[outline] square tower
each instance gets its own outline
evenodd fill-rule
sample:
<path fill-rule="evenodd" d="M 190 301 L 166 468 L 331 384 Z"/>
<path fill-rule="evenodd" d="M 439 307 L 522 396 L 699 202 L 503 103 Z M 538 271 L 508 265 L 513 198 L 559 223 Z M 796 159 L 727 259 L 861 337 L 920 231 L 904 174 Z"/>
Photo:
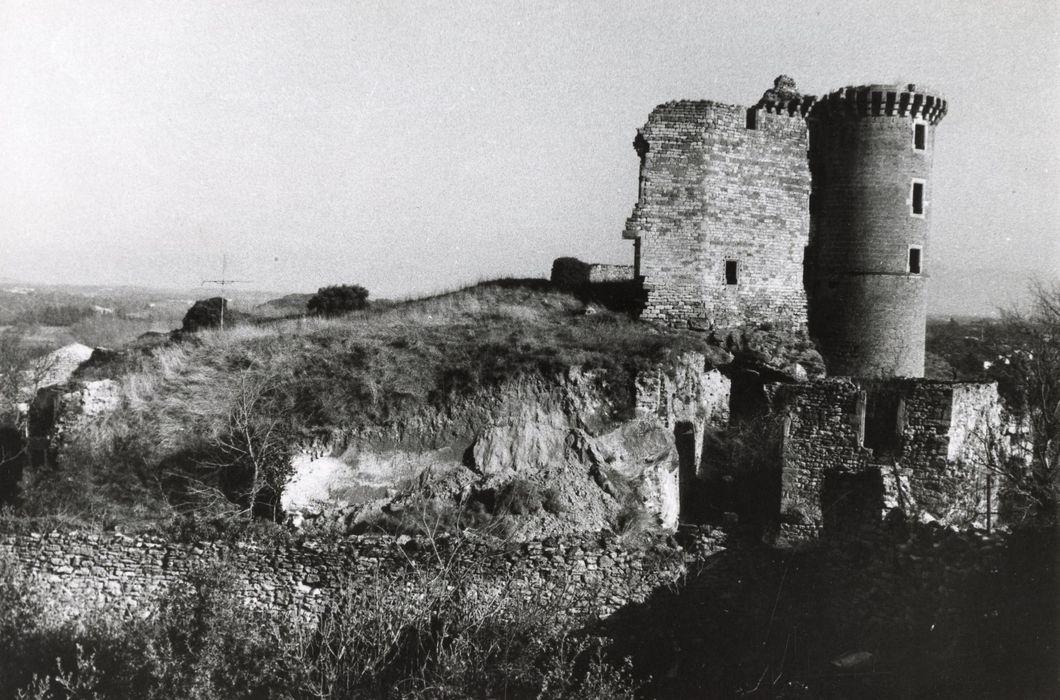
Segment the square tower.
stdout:
<path fill-rule="evenodd" d="M 761 323 L 794 330 L 806 327 L 807 305 L 803 279 L 804 250 L 808 243 L 811 178 L 807 155 L 807 126 L 795 98 L 792 110 L 744 107 L 705 101 L 673 101 L 656 107 L 633 143 L 641 159 L 639 197 L 623 236 L 635 240 L 635 275 L 642 281 L 646 296 L 642 318 L 670 324 L 719 329 Z"/>

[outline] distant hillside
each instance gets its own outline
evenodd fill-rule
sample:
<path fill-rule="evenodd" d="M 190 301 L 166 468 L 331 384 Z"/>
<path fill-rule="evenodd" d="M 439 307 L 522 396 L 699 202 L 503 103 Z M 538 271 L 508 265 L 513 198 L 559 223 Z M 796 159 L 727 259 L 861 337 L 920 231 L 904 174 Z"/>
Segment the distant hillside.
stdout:
<path fill-rule="evenodd" d="M 195 301 L 218 295 L 218 289 L 209 287 L 195 287 L 184 289 L 159 289 L 128 286 L 45 285 L 14 281 L 0 284 L 0 328 L 14 325 L 23 328 L 25 341 L 45 351 L 76 341 L 90 346 L 118 347 L 147 332 L 166 332 L 180 326 L 182 318 Z M 275 292 L 244 290 L 225 290 L 233 311 L 246 312 L 276 296 Z M 261 315 L 274 317 L 290 314 L 271 311 Z"/>
<path fill-rule="evenodd" d="M 976 268 L 945 268 L 933 270 L 928 287 L 928 311 L 930 315 L 995 316 L 999 309 L 1010 308 L 1027 300 L 1028 284 L 1036 277 L 1043 279 L 1056 278 L 1060 271 L 1052 271 L 1028 269 L 1008 270 L 986 267 Z"/>
<path fill-rule="evenodd" d="M 315 295 L 309 293 L 293 293 L 276 299 L 272 299 L 254 307 L 254 312 L 259 315 L 274 316 L 286 316 L 297 315 L 306 313 L 308 301 Z"/>

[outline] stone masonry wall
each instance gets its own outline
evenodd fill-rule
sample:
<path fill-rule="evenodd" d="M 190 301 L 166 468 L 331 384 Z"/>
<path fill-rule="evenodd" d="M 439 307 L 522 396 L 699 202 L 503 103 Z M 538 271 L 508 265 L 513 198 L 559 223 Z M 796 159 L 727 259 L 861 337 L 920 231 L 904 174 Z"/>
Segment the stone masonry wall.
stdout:
<path fill-rule="evenodd" d="M 633 267 L 628 265 L 620 265 L 593 263 L 587 263 L 572 257 L 564 257 L 555 259 L 552 266 L 550 279 L 556 286 L 566 288 L 575 288 L 594 283 L 631 281 L 633 277 Z"/>
<path fill-rule="evenodd" d="M 874 381 L 839 378 L 801 384 L 777 384 L 766 387 L 772 411 L 784 421 L 780 527 L 782 537 L 794 540 L 810 538 L 831 525 L 849 527 L 852 521 L 878 522 L 887 513 L 897 508 L 910 517 L 957 525 L 984 524 L 989 503 L 996 504 L 996 486 L 987 477 L 990 457 L 987 437 L 1000 426 L 1000 407 L 996 385 L 904 379 Z"/>
<path fill-rule="evenodd" d="M 314 612 L 342 586 L 362 585 L 374 577 L 433 565 L 437 555 L 474 568 L 474 595 L 498 595 L 553 600 L 569 606 L 560 611 L 562 615 L 607 614 L 629 602 L 643 600 L 656 587 L 672 582 L 685 571 L 684 556 L 676 549 L 627 549 L 617 540 L 591 535 L 500 545 L 478 540 L 437 539 L 438 554 L 426 538 L 350 537 L 330 546 L 310 541 L 277 546 L 169 543 L 160 539 L 84 533 L 0 535 L 0 564 L 13 565 L 29 578 L 29 584 L 59 620 L 101 612 L 109 614 L 148 614 L 158 595 L 171 586 L 184 584 L 195 569 L 224 562 L 234 573 L 240 593 L 246 604 L 280 612 Z"/>
<path fill-rule="evenodd" d="M 810 172 L 807 157 L 807 130 L 803 118 L 758 111 L 752 126 L 745 107 L 707 102 L 679 101 L 658 106 L 639 135 L 643 157 L 640 198 L 626 226 L 625 237 L 639 239 L 640 272 L 648 298 L 641 318 L 678 325 L 690 323 L 720 328 L 765 322 L 793 329 L 806 324 L 806 300 L 803 285 L 803 256 L 809 233 Z M 726 261 L 737 262 L 737 283 L 726 283 Z"/>
<path fill-rule="evenodd" d="M 784 424 L 782 447 L 780 532 L 783 539 L 797 540 L 813 538 L 822 527 L 823 515 L 821 497 L 825 475 L 832 471 L 856 473 L 864 469 L 871 453 L 862 447 L 863 431 L 864 398 L 860 386 L 850 379 L 838 378 L 803 384 L 773 384 L 766 387 L 772 411 L 782 417 Z"/>

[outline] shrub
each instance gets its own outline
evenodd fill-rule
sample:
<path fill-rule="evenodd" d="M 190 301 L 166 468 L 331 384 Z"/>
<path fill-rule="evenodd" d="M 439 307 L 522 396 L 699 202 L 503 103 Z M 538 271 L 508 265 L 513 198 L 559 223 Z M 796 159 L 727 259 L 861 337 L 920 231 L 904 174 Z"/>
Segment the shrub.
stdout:
<path fill-rule="evenodd" d="M 358 285 L 336 285 L 321 288 L 307 303 L 307 311 L 311 314 L 326 316 L 340 315 L 347 312 L 367 308 L 369 291 Z"/>
<path fill-rule="evenodd" d="M 182 330 L 191 333 L 207 329 L 227 327 L 246 322 L 250 317 L 246 314 L 229 308 L 228 300 L 222 297 L 215 297 L 196 301 L 184 316 L 182 324 Z"/>

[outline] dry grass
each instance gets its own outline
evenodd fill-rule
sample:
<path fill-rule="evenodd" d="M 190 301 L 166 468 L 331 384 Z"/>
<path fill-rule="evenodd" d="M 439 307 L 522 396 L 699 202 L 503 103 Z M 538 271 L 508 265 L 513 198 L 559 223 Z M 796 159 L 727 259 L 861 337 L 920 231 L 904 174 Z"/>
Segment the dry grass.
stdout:
<path fill-rule="evenodd" d="M 259 409 L 272 424 L 279 420 L 292 441 L 387 432 L 440 443 L 468 434 L 446 434 L 444 426 L 459 423 L 467 430 L 467 416 L 454 418 L 455 406 L 474 406 L 473 396 L 528 376 L 555 382 L 573 366 L 599 370 L 602 388 L 613 393 L 611 405 L 629 410 L 633 375 L 647 363 L 662 362 L 684 350 L 703 347 L 701 336 L 659 329 L 604 310 L 586 316 L 584 304 L 572 295 L 553 291 L 539 281 L 483 283 L 471 288 L 332 318 L 292 319 L 200 333 L 192 338 L 145 351 L 131 351 L 92 369 L 89 378 L 109 376 L 121 381 L 123 407 L 95 429 L 73 436 L 70 452 L 92 476 L 81 478 L 98 485 L 93 513 L 105 508 L 111 484 L 137 481 L 139 494 L 153 493 L 161 515 L 174 500 L 172 478 L 204 480 L 212 488 L 220 486 L 201 473 L 201 465 L 218 463 L 215 452 L 226 431 L 239 377 L 251 374 L 267 387 Z M 77 511 L 85 506 L 66 503 L 64 509 Z M 39 510 L 48 511 L 43 498 Z"/>

